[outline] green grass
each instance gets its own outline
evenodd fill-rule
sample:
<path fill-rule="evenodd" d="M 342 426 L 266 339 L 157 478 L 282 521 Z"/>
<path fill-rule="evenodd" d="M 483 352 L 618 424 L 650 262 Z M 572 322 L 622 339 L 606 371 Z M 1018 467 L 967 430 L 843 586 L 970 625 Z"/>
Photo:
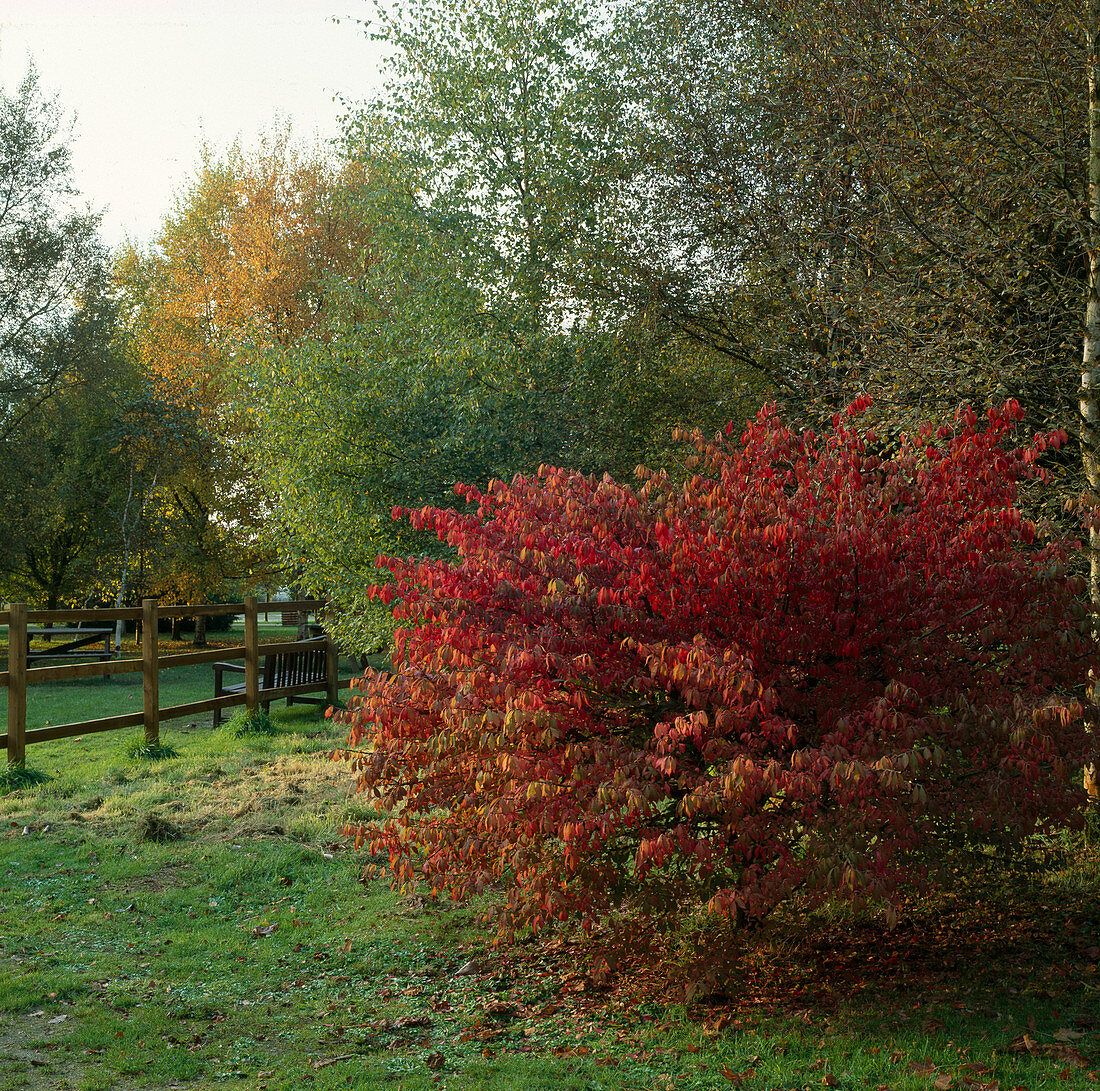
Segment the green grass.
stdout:
<path fill-rule="evenodd" d="M 1095 855 L 1069 840 L 1042 846 L 1010 866 L 979 855 L 945 895 L 914 901 L 892 934 L 872 916 L 833 911 L 781 918 L 749 943 L 713 930 L 701 955 L 686 937 L 652 951 L 610 950 L 611 976 L 592 977 L 592 951 L 567 933 L 493 952 L 474 908 L 397 895 L 380 882 L 361 883 L 363 860 L 338 834 L 339 825 L 362 812 L 347 766 L 330 760 L 340 732 L 311 706 L 276 707 L 270 737 L 184 723 L 164 733 L 177 756 L 154 760 L 128 755 L 129 731 L 37 745 L 32 763 L 54 779 L 0 794 L 0 1082 L 3 1089 L 312 1088 L 612 1089 L 819 1088 L 926 1090 L 940 1084 L 975 1090 L 1085 1088 L 1100 1048 L 1100 872 Z M 722 989 L 685 1000 L 682 984 L 721 968 Z M 142 841 L 151 814 L 179 828 L 179 841 Z"/>

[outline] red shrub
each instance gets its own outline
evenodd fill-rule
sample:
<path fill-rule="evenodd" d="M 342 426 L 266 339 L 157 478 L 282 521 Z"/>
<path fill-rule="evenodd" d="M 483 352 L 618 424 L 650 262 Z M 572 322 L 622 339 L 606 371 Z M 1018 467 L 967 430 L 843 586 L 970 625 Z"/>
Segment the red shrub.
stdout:
<path fill-rule="evenodd" d="M 392 817 L 356 831 L 376 851 L 387 851 L 396 882 L 421 881 L 460 898 L 493 887 L 506 889 L 508 928 L 577 917 L 589 927 L 620 901 L 660 910 L 706 903 L 715 912 L 756 919 L 790 896 L 891 899 L 921 853 L 951 840 L 1019 838 L 1079 810 L 1085 735 L 1082 706 L 1070 697 L 1096 658 L 1080 581 L 1067 572 L 1068 542 L 1039 542 L 1036 527 L 1015 508 L 1016 480 L 1035 471 L 1040 450 L 1065 438 L 1045 435 L 1024 449 L 1005 450 L 1002 441 L 1021 412 L 1011 402 L 979 432 L 968 410 L 953 428 L 925 429 L 890 458 L 875 453 L 877 439 L 850 426 L 858 401 L 824 438 L 790 431 L 770 407 L 749 424 L 741 444 L 692 436 L 694 475 L 683 485 L 645 472 L 641 489 L 552 469 L 488 489 L 456 488 L 477 509 L 469 513 L 425 509 L 403 513 L 453 547 L 458 560 L 384 560 L 394 580 L 376 591 L 410 627 L 399 631 L 393 676 L 367 676 L 345 717 L 360 783 Z"/>

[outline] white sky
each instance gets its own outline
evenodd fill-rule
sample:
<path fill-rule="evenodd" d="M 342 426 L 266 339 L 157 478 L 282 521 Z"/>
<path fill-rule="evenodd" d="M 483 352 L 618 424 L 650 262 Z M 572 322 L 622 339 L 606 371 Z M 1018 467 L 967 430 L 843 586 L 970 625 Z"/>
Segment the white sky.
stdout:
<path fill-rule="evenodd" d="M 18 86 L 32 57 L 45 94 L 56 94 L 66 116 L 76 118 L 72 148 L 76 181 L 88 202 L 104 214 L 102 236 L 113 247 L 127 238 L 147 243 L 176 195 L 196 171 L 204 141 L 218 151 L 239 138 L 246 148 L 280 119 L 292 121 L 295 137 L 327 139 L 339 133 L 337 92 L 352 100 L 364 99 L 378 84 L 378 48 L 364 37 L 356 19 L 366 19 L 371 9 L 366 0 L 0 0 L 0 81 L 9 93 Z"/>

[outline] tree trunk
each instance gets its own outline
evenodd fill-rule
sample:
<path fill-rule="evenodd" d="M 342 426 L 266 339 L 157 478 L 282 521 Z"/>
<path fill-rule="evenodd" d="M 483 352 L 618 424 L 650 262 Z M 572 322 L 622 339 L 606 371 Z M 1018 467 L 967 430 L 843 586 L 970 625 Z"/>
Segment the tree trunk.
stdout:
<path fill-rule="evenodd" d="M 300 641 L 304 640 L 308 638 L 308 611 L 299 611 L 296 616 L 296 639 Z M 305 596 L 303 589 L 298 584 L 291 584 L 290 592 L 293 598 L 297 600 L 302 600 Z"/>
<path fill-rule="evenodd" d="M 1093 523 L 1100 512 L 1100 429 L 1100 0 L 1090 0 L 1088 15 L 1089 143 L 1088 179 L 1089 183 L 1088 251 L 1089 272 L 1081 383 L 1079 395 L 1081 449 Z M 1089 592 L 1094 611 L 1100 610 L 1100 527 L 1089 526 Z M 1090 799 L 1100 802 L 1100 761 L 1094 733 L 1091 759 L 1085 766 L 1084 783 Z M 1095 688 L 1100 680 L 1092 679 Z M 1093 703 L 1097 696 L 1094 689 Z"/>
<path fill-rule="evenodd" d="M 115 602 L 116 608 L 121 610 L 124 606 L 126 597 L 130 559 L 130 552 L 128 546 L 124 552 L 123 564 L 120 585 Z M 120 617 L 115 623 L 114 648 L 116 653 L 120 653 L 124 626 L 124 621 Z"/>
<path fill-rule="evenodd" d="M 207 647 L 206 635 L 207 623 L 207 615 L 199 614 L 195 620 L 195 629 L 193 642 L 193 646 L 198 647 Z"/>

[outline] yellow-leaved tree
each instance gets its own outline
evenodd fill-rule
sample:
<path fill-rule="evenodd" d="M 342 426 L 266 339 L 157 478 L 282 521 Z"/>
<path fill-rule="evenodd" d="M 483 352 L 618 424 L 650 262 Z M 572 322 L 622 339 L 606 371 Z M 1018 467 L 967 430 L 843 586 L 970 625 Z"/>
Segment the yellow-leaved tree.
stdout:
<path fill-rule="evenodd" d="M 131 341 L 156 392 L 168 403 L 190 410 L 193 432 L 179 448 L 185 452 L 165 493 L 165 532 L 152 588 L 166 598 L 202 603 L 238 584 L 254 583 L 273 562 L 261 530 L 268 507 L 244 452 L 249 431 L 263 424 L 247 407 L 250 399 L 233 399 L 237 362 L 255 351 L 290 346 L 319 323 L 332 279 L 355 277 L 370 259 L 372 234 L 362 218 L 348 214 L 349 200 L 364 183 L 363 167 L 336 160 L 321 149 L 300 150 L 284 130 L 246 150 L 236 144 L 220 159 L 207 150 L 192 184 L 183 192 L 148 250 L 126 249 L 116 264 L 116 280 L 127 306 Z M 205 642 L 205 626 L 200 618 L 194 642 Z"/>

